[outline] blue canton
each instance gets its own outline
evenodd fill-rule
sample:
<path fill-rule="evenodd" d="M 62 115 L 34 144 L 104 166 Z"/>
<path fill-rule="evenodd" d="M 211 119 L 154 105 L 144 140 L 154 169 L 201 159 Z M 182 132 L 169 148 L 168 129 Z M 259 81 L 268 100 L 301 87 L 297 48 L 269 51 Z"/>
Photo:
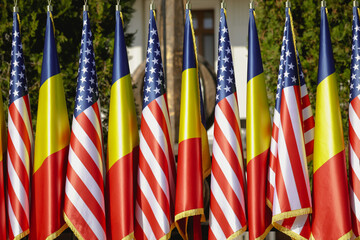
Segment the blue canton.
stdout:
<path fill-rule="evenodd" d="M 298 66 L 300 77 L 300 86 L 302 86 L 306 84 L 305 81 L 305 76 L 303 72 L 301 63 L 300 60 L 299 53 L 297 50 L 297 56 Z"/>
<path fill-rule="evenodd" d="M 353 7 L 353 17 L 352 38 L 353 42 L 352 46 L 351 65 L 351 70 L 350 91 L 350 97 L 349 95 L 350 102 L 356 97 L 360 94 L 360 42 L 359 44 L 360 36 L 359 34 L 360 30 L 360 26 L 359 17 L 357 9 L 357 7 Z"/>
<path fill-rule="evenodd" d="M 151 102 L 166 92 L 165 79 L 164 80 L 163 66 L 161 57 L 160 46 L 154 13 L 151 9 L 150 12 L 149 29 L 148 42 L 147 53 L 144 83 L 143 105 L 143 109 Z"/>
<path fill-rule="evenodd" d="M 226 18 L 225 11 L 222 7 L 221 11 L 219 27 L 218 54 L 218 58 L 217 81 L 217 85 L 216 104 L 223 99 L 232 94 L 236 92 L 235 78 L 234 73 L 233 64 L 229 34 Z"/>
<path fill-rule="evenodd" d="M 96 70 L 95 63 L 95 57 L 93 45 L 92 40 L 92 35 L 90 26 L 90 22 L 87 11 L 83 11 L 83 25 L 81 45 L 80 54 L 78 76 L 74 115 L 75 118 L 81 113 L 89 107 L 96 103 L 98 99 L 98 87 Z"/>
<path fill-rule="evenodd" d="M 299 80 L 297 62 L 297 54 L 295 50 L 294 42 L 289 13 L 290 9 L 286 7 L 285 13 L 286 11 L 286 18 L 284 30 L 283 41 L 281 49 L 281 53 L 279 71 L 277 89 L 275 107 L 280 114 L 281 98 L 283 88 L 292 86 L 299 85 Z"/>
<path fill-rule="evenodd" d="M 13 17 L 12 44 L 11 59 L 10 80 L 9 101 L 9 105 L 17 99 L 22 97 L 28 94 L 27 83 L 25 73 L 25 69 L 23 51 L 21 40 L 20 30 L 18 18 L 18 13 L 13 12 Z"/>

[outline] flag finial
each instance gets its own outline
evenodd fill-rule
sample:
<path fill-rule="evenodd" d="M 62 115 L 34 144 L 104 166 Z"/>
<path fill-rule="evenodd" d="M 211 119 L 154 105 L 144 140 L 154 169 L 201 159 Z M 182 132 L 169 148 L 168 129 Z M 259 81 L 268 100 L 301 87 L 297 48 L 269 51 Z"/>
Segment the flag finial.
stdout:
<path fill-rule="evenodd" d="M 250 3 L 250 9 L 255 9 L 255 5 L 253 0 L 251 0 Z"/>
<path fill-rule="evenodd" d="M 19 10 L 18 6 L 17 5 L 17 0 L 14 0 L 14 3 L 13 12 L 18 12 Z"/>
<path fill-rule="evenodd" d="M 121 11 L 121 9 L 120 0 L 117 0 L 116 11 Z"/>
<path fill-rule="evenodd" d="M 221 8 L 224 8 L 225 9 L 227 5 L 226 6 L 226 1 L 224 0 L 222 0 L 221 4 Z"/>
<path fill-rule="evenodd" d="M 326 1 L 322 0 L 321 3 L 321 7 L 326 7 Z"/>
<path fill-rule="evenodd" d="M 291 8 L 291 2 L 288 0 L 286 2 L 286 6 L 287 8 Z"/>
<path fill-rule="evenodd" d="M 359 7 L 359 2 L 355 0 L 353 2 L 353 6 L 355 7 Z"/>
<path fill-rule="evenodd" d="M 154 0 L 152 0 L 150 4 L 150 10 L 155 10 L 155 5 Z"/>
<path fill-rule="evenodd" d="M 191 5 L 190 0 L 188 0 L 186 4 L 186 9 L 191 9 Z"/>
<path fill-rule="evenodd" d="M 51 4 L 51 0 L 48 0 L 47 12 L 48 11 L 53 11 L 53 8 Z"/>

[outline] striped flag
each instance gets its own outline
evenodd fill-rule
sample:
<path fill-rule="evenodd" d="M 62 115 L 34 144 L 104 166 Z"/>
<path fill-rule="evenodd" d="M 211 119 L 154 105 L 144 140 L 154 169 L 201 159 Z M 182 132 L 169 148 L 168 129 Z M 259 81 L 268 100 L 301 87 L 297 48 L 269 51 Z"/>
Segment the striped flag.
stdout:
<path fill-rule="evenodd" d="M 103 175 L 103 164 L 102 131 L 100 112 L 100 104 L 95 63 L 95 57 L 92 39 L 92 34 L 90 26 L 90 20 L 87 11 L 83 11 L 83 25 L 76 96 L 74 114 L 72 124 L 65 189 L 64 212 L 64 217 L 66 222 L 78 238 L 83 239 L 93 239 L 106 240 L 106 228 Z"/>
<path fill-rule="evenodd" d="M 63 202 L 65 195 L 65 187 L 66 165 L 68 154 L 68 148 L 70 136 L 70 130 L 64 92 L 63 83 L 60 74 L 60 69 L 56 50 L 54 25 L 51 11 L 48 11 L 45 38 L 45 42 L 38 105 L 37 124 L 35 142 L 31 200 L 31 221 L 30 240 L 55 239 L 68 227 L 63 218 Z"/>
<path fill-rule="evenodd" d="M 7 165 L 7 206 L 9 225 L 9 239 L 19 239 L 24 237 L 29 234 L 30 218 L 29 220 L 30 209 L 29 205 L 30 189 L 30 166 L 32 162 L 33 142 L 33 136 L 30 107 L 27 83 L 25 72 L 24 58 L 21 40 L 19 13 L 13 12 L 13 36 L 11 56 L 11 67 L 9 99 L 8 124 Z"/>
<path fill-rule="evenodd" d="M 141 123 L 139 164 L 137 178 L 137 194 L 135 210 L 136 214 L 135 235 L 136 239 L 169 239 L 174 225 L 175 180 L 176 176 L 176 171 L 171 139 L 171 130 L 166 93 L 166 86 L 163 69 L 157 28 L 155 18 L 155 10 L 150 10 L 150 16 L 147 55 L 144 83 L 143 105 Z"/>
<path fill-rule="evenodd" d="M 204 213 L 203 204 L 203 192 L 202 161 L 202 145 L 201 122 L 200 91 L 199 87 L 198 68 L 195 39 L 192 22 L 191 9 L 186 9 L 186 18 L 184 34 L 183 63 L 180 116 L 177 179 L 176 189 L 175 212 L 175 220 L 177 228 L 184 239 L 201 239 L 201 230 L 200 221 L 201 217 Z"/>
<path fill-rule="evenodd" d="M 248 71 L 247 94 L 247 117 L 246 121 L 247 147 L 247 190 L 248 218 L 249 238 L 252 240 L 264 239 L 271 229 L 271 211 L 266 205 L 266 191 L 267 171 L 271 134 L 271 126 L 269 109 L 266 90 L 260 49 L 255 20 L 255 10 L 250 8 L 249 25 L 249 35 Z"/>
<path fill-rule="evenodd" d="M 352 54 L 351 59 L 351 78 L 350 87 L 349 120 L 349 141 L 350 143 L 349 148 L 350 174 L 350 198 L 351 206 L 352 228 L 355 236 L 357 239 L 360 235 L 360 161 L 360 92 L 360 68 L 359 70 L 360 62 L 360 32 L 359 7 L 353 7 L 353 25 L 352 29 L 353 35 Z"/>
<path fill-rule="evenodd" d="M 114 51 L 113 76 L 111 91 L 109 115 L 107 162 L 106 188 L 107 228 L 107 237 L 110 239 L 134 239 L 134 224 L 135 220 L 134 215 L 135 207 L 134 209 L 136 182 L 135 184 L 138 160 L 139 148 L 139 138 L 137 121 L 127 54 L 123 28 L 122 15 L 120 11 L 116 11 L 116 21 Z"/>
<path fill-rule="evenodd" d="M 235 238 L 244 232 L 247 226 L 245 203 L 245 185 L 243 159 L 241 144 L 240 123 L 235 80 L 229 33 L 226 18 L 226 9 L 222 8 L 220 15 L 219 32 L 218 53 L 217 88 L 215 112 L 213 150 L 211 178 L 210 210 L 209 217 L 209 239 L 231 239 Z"/>
<path fill-rule="evenodd" d="M 327 17 L 327 9 L 321 6 L 320 45 L 319 62 L 316 109 L 314 148 L 313 171 L 313 201 L 312 232 L 311 239 L 325 239 L 329 240 L 342 239 L 349 239 L 352 234 L 352 230 L 350 212 L 350 205 L 348 192 L 346 163 L 343 132 L 337 85 L 337 76 L 336 76 L 332 49 Z"/>
<path fill-rule="evenodd" d="M 307 161 L 310 162 L 313 158 L 314 139 L 314 135 L 315 123 L 311 104 L 305 80 L 305 76 L 303 72 L 302 68 L 298 51 L 297 52 L 297 57 L 298 69 L 300 76 L 300 87 L 301 99 L 301 103 L 303 126 L 304 138 L 305 146 Z"/>
<path fill-rule="evenodd" d="M 311 197 L 304 137 L 302 109 L 301 102 L 300 78 L 296 48 L 296 41 L 292 21 L 292 17 L 290 8 L 286 7 L 285 11 L 286 17 L 279 70 L 272 136 L 268 178 L 269 186 L 267 195 L 269 208 L 272 208 L 272 223 L 274 227 L 288 235 L 294 239 L 309 239 L 311 230 L 310 228 L 309 215 L 312 211 Z"/>

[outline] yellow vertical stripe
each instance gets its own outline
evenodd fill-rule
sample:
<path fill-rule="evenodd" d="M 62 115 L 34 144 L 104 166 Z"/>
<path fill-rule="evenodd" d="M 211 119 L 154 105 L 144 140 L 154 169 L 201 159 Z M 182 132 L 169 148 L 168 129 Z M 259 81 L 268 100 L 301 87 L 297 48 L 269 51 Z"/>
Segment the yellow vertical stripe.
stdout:
<path fill-rule="evenodd" d="M 344 144 L 342 123 L 337 86 L 337 77 L 335 72 L 321 82 L 317 87 L 317 91 L 315 128 L 314 149 L 314 158 L 313 162 L 314 166 L 314 173 L 325 163 L 331 158 L 340 152 L 344 150 Z"/>
<path fill-rule="evenodd" d="M 186 139 L 195 138 L 201 138 L 201 125 L 200 106 L 199 89 L 199 85 L 197 69 L 191 68 L 183 71 L 182 76 L 181 102 L 180 113 L 179 139 L 179 143 Z"/>
<path fill-rule="evenodd" d="M 38 170 L 46 158 L 52 154 L 64 148 L 69 145 L 70 135 L 70 130 L 67 110 L 63 85 L 63 81 L 59 73 L 51 77 L 41 85 L 39 93 L 38 109 L 36 131 L 34 165 L 34 173 Z"/>
<path fill-rule="evenodd" d="M 133 151 L 134 147 L 139 146 L 139 139 L 136 113 L 133 94 L 130 75 L 126 75 L 112 85 L 111 91 L 109 117 L 108 140 L 108 161 L 107 168 L 108 170 L 120 159 Z"/>
<path fill-rule="evenodd" d="M 246 123 L 247 145 L 247 163 L 257 156 L 262 153 L 270 147 L 271 135 L 271 125 L 269 109 L 266 90 L 265 83 L 264 73 L 257 76 L 250 80 L 247 84 L 247 119 Z"/>

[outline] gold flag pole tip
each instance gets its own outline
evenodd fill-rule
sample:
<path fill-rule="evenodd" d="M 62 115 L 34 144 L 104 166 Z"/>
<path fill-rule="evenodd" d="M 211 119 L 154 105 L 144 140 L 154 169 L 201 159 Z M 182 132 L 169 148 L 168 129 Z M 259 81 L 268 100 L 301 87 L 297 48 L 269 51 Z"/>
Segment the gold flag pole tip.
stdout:
<path fill-rule="evenodd" d="M 53 9 L 53 6 L 52 5 L 48 5 L 47 7 L 47 11 L 51 11 L 52 13 Z"/>
<path fill-rule="evenodd" d="M 251 1 L 250 4 L 250 9 L 255 9 L 255 6 L 254 1 Z"/>
<path fill-rule="evenodd" d="M 355 7 L 359 7 L 359 2 L 357 1 L 353 1 L 353 6 Z"/>
<path fill-rule="evenodd" d="M 86 3 L 84 6 L 83 4 L 83 11 L 89 11 L 89 7 Z"/>
<path fill-rule="evenodd" d="M 18 12 L 19 10 L 20 9 L 16 6 L 13 7 L 13 12 Z"/>
<path fill-rule="evenodd" d="M 121 5 L 116 5 L 116 11 L 121 11 Z"/>
<path fill-rule="evenodd" d="M 291 8 L 291 2 L 290 1 L 286 1 L 286 8 Z"/>
<path fill-rule="evenodd" d="M 326 1 L 321 1 L 321 7 L 326 7 Z"/>
<path fill-rule="evenodd" d="M 155 4 L 153 0 L 150 4 L 150 10 L 155 10 Z"/>
<path fill-rule="evenodd" d="M 191 9 L 191 5 L 190 0 L 188 0 L 186 4 L 186 9 Z"/>
<path fill-rule="evenodd" d="M 225 9 L 227 7 L 226 4 L 225 0 L 223 0 L 221 3 L 221 8 Z"/>

